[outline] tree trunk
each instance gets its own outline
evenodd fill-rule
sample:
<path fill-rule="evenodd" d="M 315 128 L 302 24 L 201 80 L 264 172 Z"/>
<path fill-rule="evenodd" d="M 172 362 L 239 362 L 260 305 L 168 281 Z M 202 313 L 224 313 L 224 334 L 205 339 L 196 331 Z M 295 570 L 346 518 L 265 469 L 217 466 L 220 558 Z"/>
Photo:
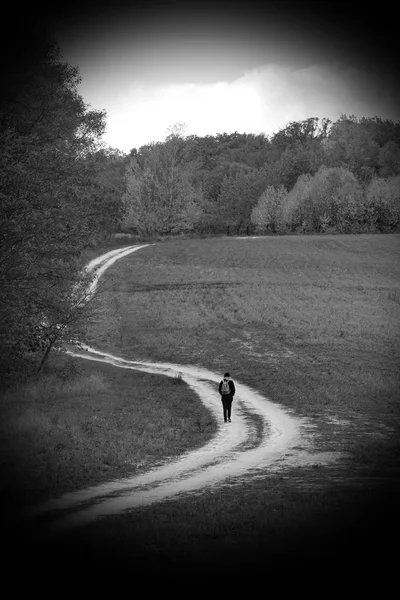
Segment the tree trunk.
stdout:
<path fill-rule="evenodd" d="M 39 366 L 37 373 L 40 373 L 47 359 L 50 352 L 58 338 L 58 336 L 55 336 L 53 339 L 49 340 L 49 342 L 48 347 L 47 347 L 43 357 Z"/>

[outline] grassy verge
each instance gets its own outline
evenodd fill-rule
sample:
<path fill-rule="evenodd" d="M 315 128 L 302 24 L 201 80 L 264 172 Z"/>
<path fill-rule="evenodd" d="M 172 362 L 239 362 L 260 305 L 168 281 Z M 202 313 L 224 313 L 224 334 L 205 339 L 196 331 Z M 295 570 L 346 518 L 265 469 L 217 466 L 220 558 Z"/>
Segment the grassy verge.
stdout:
<path fill-rule="evenodd" d="M 8 390 L 0 398 L 0 440 L 2 500 L 11 504 L 30 504 L 69 491 L 112 479 L 137 473 L 168 457 L 179 455 L 185 450 L 203 445 L 214 434 L 215 426 L 210 415 L 187 385 L 182 380 L 131 371 L 119 370 L 105 364 L 98 364 L 55 355 L 44 374 L 35 382 L 29 382 Z"/>

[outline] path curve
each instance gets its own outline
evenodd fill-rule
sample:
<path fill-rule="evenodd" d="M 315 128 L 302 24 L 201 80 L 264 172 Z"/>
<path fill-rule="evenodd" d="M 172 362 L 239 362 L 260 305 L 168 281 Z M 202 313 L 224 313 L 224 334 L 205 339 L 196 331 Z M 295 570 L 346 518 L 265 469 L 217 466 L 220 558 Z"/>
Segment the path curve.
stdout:
<path fill-rule="evenodd" d="M 83 359 L 111 364 L 118 368 L 130 369 L 174 377 L 181 376 L 187 385 L 192 388 L 219 423 L 218 431 L 211 441 L 199 449 L 187 452 L 177 459 L 166 459 L 164 463 L 144 473 L 68 493 L 29 509 L 25 514 L 31 517 L 53 512 L 57 519 L 50 524 L 50 531 L 58 531 L 89 523 L 95 519 L 183 494 L 192 493 L 217 484 L 223 485 L 232 480 L 250 476 L 264 476 L 291 466 L 322 464 L 334 461 L 340 457 L 340 453 L 312 453 L 312 430 L 315 426 L 310 420 L 296 416 L 235 379 L 237 390 L 235 397 L 233 422 L 228 424 L 222 422 L 222 411 L 217 386 L 221 375 L 200 367 L 170 363 L 129 360 L 104 352 L 82 344 L 82 351 L 65 350 L 69 355 Z M 93 260 L 84 269 L 94 275 L 88 289 L 90 296 L 95 292 L 99 279 L 107 269 L 118 260 L 149 245 L 145 244 L 111 251 Z"/>

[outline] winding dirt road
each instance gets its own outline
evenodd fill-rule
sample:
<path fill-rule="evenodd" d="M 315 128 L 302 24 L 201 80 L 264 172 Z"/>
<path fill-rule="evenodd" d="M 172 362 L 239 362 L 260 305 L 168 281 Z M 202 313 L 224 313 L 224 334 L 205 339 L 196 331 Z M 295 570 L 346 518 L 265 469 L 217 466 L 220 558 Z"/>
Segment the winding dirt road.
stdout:
<path fill-rule="evenodd" d="M 131 369 L 174 377 L 180 376 L 196 393 L 220 424 L 218 431 L 211 441 L 199 449 L 185 453 L 178 459 L 166 459 L 164 463 L 142 474 L 91 487 L 64 495 L 30 509 L 27 515 L 34 516 L 50 513 L 57 517 L 50 524 L 51 531 L 58 531 L 86 524 L 100 517 L 110 515 L 172 497 L 195 492 L 208 486 L 227 485 L 233 479 L 237 480 L 246 477 L 266 476 L 291 466 L 303 466 L 333 462 L 340 457 L 341 453 L 316 453 L 313 449 L 312 421 L 295 416 L 249 387 L 235 380 L 237 391 L 234 403 L 233 422 L 228 424 L 222 421 L 221 404 L 217 386 L 222 375 L 195 366 L 124 359 L 84 345 L 82 352 L 66 351 L 72 356 L 82 359 L 109 363 L 118 368 Z M 95 274 L 88 290 L 91 296 L 95 291 L 99 280 L 106 269 L 120 259 L 149 245 L 145 244 L 111 251 L 93 260 L 86 267 L 86 271 Z"/>

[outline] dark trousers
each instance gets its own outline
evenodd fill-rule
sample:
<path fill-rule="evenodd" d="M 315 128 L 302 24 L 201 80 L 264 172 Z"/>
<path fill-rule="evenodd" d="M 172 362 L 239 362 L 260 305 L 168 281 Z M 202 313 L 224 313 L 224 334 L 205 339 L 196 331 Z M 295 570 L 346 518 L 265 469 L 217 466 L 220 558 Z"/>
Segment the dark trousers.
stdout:
<path fill-rule="evenodd" d="M 231 396 L 222 397 L 224 421 L 226 421 L 231 418 L 231 407 L 233 398 Z"/>

